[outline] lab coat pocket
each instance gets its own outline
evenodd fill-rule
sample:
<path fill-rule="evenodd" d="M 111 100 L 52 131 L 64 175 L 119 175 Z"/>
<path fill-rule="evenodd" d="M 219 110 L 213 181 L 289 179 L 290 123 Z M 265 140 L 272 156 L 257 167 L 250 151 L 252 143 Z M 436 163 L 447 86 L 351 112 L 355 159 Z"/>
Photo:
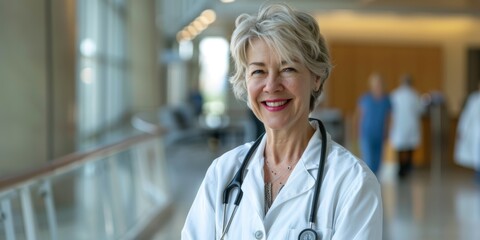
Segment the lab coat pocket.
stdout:
<path fill-rule="evenodd" d="M 317 234 L 317 240 L 328 240 L 332 238 L 332 229 L 328 228 L 317 228 L 319 229 L 315 229 L 315 230 Z M 290 229 L 289 231 L 288 238 L 285 240 L 298 240 L 299 236 L 300 233 L 304 230 L 306 229 L 302 228 L 300 229 Z"/>

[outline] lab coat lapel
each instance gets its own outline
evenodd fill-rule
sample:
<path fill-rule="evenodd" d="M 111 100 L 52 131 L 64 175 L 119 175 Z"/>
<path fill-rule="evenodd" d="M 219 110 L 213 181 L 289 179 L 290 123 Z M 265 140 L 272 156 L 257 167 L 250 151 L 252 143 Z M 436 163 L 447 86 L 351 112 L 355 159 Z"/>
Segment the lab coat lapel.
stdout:
<path fill-rule="evenodd" d="M 247 173 L 246 177 L 242 186 L 242 191 L 243 189 L 244 196 L 248 202 L 249 207 L 251 207 L 257 214 L 263 220 L 264 212 L 264 186 L 263 175 L 261 169 L 256 166 L 255 168 L 250 168 L 249 172 Z"/>
<path fill-rule="evenodd" d="M 311 174 L 315 173 L 316 175 L 316 171 L 308 171 L 307 166 L 299 162 L 292 173 L 285 187 L 281 191 L 273 203 L 271 208 L 270 208 L 269 212 L 274 210 L 278 206 L 288 201 L 305 193 L 314 187 L 315 181 L 315 177 Z M 309 166 L 315 168 L 313 169 L 318 169 L 318 165 L 316 166 Z"/>
<path fill-rule="evenodd" d="M 263 165 L 263 156 L 265 145 L 265 136 L 251 159 L 248 167 L 247 168 L 248 171 L 244 177 L 244 181 L 242 185 L 242 189 L 244 198 L 248 201 L 248 205 L 256 212 L 259 217 L 263 220 L 264 214 L 264 188 Z"/>

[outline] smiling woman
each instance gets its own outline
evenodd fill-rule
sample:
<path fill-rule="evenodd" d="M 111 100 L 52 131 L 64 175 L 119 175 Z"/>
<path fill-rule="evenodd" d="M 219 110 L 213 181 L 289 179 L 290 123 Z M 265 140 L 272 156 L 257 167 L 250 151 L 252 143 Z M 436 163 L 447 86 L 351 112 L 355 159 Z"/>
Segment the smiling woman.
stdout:
<path fill-rule="evenodd" d="M 321 93 L 323 84 L 329 76 L 331 69 L 329 54 L 324 39 L 314 18 L 305 13 L 297 11 L 284 4 L 273 4 L 262 7 L 257 16 L 243 14 L 237 18 L 236 27 L 233 33 L 230 48 L 236 69 L 231 81 L 236 96 L 245 101 L 265 127 L 265 134 L 254 143 L 247 143 L 228 152 L 214 161 L 207 172 L 188 215 L 182 234 L 182 239 L 358 239 L 378 240 L 382 238 L 382 202 L 379 184 L 375 176 L 365 164 L 332 140 L 318 120 L 310 122 L 308 117 Z M 238 187 L 239 192 L 232 202 L 234 206 L 228 206 L 229 191 Z"/>

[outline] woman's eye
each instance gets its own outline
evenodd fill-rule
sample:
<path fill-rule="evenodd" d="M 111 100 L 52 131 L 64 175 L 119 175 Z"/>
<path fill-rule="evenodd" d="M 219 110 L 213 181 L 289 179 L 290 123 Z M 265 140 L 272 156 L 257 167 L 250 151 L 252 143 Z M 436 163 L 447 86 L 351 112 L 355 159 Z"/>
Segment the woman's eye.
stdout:
<path fill-rule="evenodd" d="M 286 68 L 282 69 L 282 72 L 293 72 L 296 70 L 293 68 Z"/>
<path fill-rule="evenodd" d="M 263 70 L 255 70 L 251 72 L 251 75 L 256 75 L 264 73 L 263 72 Z"/>

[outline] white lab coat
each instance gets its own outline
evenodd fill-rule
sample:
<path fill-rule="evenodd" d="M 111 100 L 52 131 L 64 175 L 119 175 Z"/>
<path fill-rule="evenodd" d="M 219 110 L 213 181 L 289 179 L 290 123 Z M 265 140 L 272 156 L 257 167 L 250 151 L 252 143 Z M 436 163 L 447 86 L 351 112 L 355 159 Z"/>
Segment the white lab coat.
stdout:
<path fill-rule="evenodd" d="M 457 163 L 463 166 L 475 169 L 475 170 L 480 171 L 480 92 L 477 92 L 470 95 L 468 99 L 464 109 L 459 119 L 457 130 L 457 139 L 455 147 L 455 159 Z"/>
<path fill-rule="evenodd" d="M 263 175 L 264 153 L 266 137 L 265 136 L 249 162 L 242 187 L 243 193 L 243 199 L 234 218 L 226 239 L 268 239 L 272 240 L 289 239 L 297 239 L 300 232 L 308 226 L 308 218 L 313 195 L 316 176 L 319 165 L 321 146 L 320 134 L 318 127 L 301 158 L 292 172 L 287 182 L 273 203 L 267 214 L 264 213 L 264 179 Z M 321 239 L 378 240 L 382 239 L 382 220 L 383 214 L 380 187 L 376 177 L 363 162 L 355 157 L 341 146 L 331 140 L 328 135 L 327 156 L 324 173 L 324 181 L 321 187 L 315 228 Z M 182 240 L 199 239 L 219 239 L 221 235 L 223 218 L 222 194 L 225 188 L 239 168 L 244 157 L 253 143 L 248 143 L 232 150 L 215 160 L 209 168 L 188 215 L 182 233 Z M 228 215 L 233 211 L 233 193 L 228 208 Z"/>
<path fill-rule="evenodd" d="M 399 150 L 413 150 L 419 145 L 421 136 L 420 118 L 423 110 L 420 98 L 417 92 L 408 86 L 402 85 L 389 95 L 392 103 L 392 122 L 390 132 L 390 141 L 394 149 Z"/>

